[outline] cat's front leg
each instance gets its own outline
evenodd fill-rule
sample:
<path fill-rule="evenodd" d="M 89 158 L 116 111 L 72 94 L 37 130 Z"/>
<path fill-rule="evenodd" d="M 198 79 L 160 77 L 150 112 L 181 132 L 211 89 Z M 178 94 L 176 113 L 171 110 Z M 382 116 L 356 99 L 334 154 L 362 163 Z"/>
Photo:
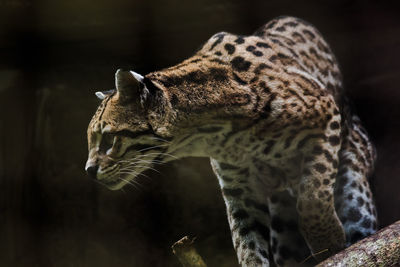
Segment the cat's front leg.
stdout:
<path fill-rule="evenodd" d="M 345 242 L 345 238 L 344 229 L 336 213 L 334 205 L 334 187 L 338 164 L 337 149 L 321 141 L 314 143 L 314 153 L 312 153 L 305 158 L 302 178 L 298 187 L 297 206 L 299 217 L 300 228 L 305 239 L 309 247 L 317 260 L 321 260 L 335 253 L 344 248 Z"/>
<path fill-rule="evenodd" d="M 267 198 L 264 196 L 264 201 L 258 196 L 257 187 L 249 183 L 248 178 L 248 170 L 245 168 L 241 168 L 223 163 L 219 163 L 215 160 L 211 159 L 211 164 L 220 184 L 227 211 L 228 220 L 232 234 L 233 244 L 236 251 L 239 262 L 242 266 L 270 266 L 269 261 L 270 256 L 268 246 L 270 237 L 269 228 L 269 212 L 267 204 Z"/>

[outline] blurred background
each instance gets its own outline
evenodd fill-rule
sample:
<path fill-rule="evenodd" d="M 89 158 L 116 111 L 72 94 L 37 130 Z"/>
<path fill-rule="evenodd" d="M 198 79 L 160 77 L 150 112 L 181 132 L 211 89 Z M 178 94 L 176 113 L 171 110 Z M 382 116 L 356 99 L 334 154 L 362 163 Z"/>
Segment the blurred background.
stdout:
<path fill-rule="evenodd" d="M 339 59 L 348 93 L 377 146 L 379 156 L 376 174 L 371 183 L 375 193 L 381 228 L 400 218 L 400 179 L 400 138 L 400 28 L 399 9 L 387 1 L 338 0 L 334 1 L 241 0 L 151 0 L 147 1 L 133 0 L 75 0 L 63 1 L 41 0 L 0 0 L 0 266 L 121 266 L 180 266 L 169 247 L 184 235 L 197 236 L 196 246 L 210 266 L 236 266 L 236 259 L 232 246 L 222 198 L 207 159 L 193 158 L 178 161 L 158 167 L 159 172 L 146 172 L 147 178 L 140 179 L 141 187 L 126 187 L 123 191 L 111 192 L 88 179 L 83 171 L 87 155 L 86 127 L 99 102 L 94 95 L 95 91 L 114 88 L 114 71 L 121 67 L 132 69 L 142 74 L 175 64 L 188 57 L 213 34 L 221 30 L 241 34 L 249 34 L 274 17 L 281 15 L 298 16 L 314 24 L 324 35 Z"/>

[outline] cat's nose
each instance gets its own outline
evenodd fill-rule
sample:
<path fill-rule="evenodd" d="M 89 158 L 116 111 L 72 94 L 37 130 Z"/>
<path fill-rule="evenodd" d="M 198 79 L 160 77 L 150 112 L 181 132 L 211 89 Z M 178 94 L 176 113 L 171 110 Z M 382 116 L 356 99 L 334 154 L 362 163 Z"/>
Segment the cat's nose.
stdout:
<path fill-rule="evenodd" d="M 86 167 L 86 171 L 89 177 L 93 179 L 96 179 L 98 167 L 98 165 L 93 165 Z"/>

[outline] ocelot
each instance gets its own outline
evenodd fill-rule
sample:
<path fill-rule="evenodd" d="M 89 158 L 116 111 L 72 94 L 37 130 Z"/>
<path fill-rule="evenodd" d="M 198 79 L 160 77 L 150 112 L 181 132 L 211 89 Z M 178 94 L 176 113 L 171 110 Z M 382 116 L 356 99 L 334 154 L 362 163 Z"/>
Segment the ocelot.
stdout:
<path fill-rule="evenodd" d="M 132 71 L 117 70 L 115 77 L 116 90 L 95 93 L 103 100 L 88 126 L 89 157 L 85 168 L 89 175 L 112 190 L 119 189 L 128 184 L 140 173 L 158 163 L 189 156 L 210 157 L 212 168 L 218 179 L 225 203 L 234 246 L 241 266 L 268 266 L 273 262 L 279 266 L 294 266 L 312 254 L 319 261 L 377 230 L 377 217 L 368 179 L 373 172 L 376 152 L 358 117 L 352 112 L 344 95 L 340 70 L 330 47 L 314 27 L 301 19 L 290 17 L 279 17 L 264 25 L 252 35 L 244 36 L 221 32 L 213 35 L 195 55 L 174 66 L 142 76 Z"/>

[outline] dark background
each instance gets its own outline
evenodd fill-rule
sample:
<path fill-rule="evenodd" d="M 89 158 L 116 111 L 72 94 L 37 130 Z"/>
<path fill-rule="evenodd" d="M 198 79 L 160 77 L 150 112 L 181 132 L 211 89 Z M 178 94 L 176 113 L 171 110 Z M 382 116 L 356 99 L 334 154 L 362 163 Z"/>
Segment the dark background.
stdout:
<path fill-rule="evenodd" d="M 139 188 L 127 187 L 123 191 L 111 192 L 88 179 L 83 170 L 87 155 L 86 127 L 99 102 L 94 96 L 95 91 L 113 88 L 115 70 L 121 67 L 130 68 L 142 74 L 175 64 L 186 58 L 213 34 L 221 30 L 248 35 L 275 16 L 292 15 L 300 17 L 316 25 L 330 43 L 338 58 L 342 68 L 348 93 L 377 146 L 379 155 L 376 174 L 372 182 L 376 198 L 381 228 L 400 218 L 400 196 L 399 191 L 400 151 L 400 107 L 400 28 L 399 9 L 386 1 L 311 1 L 175 0 L 130 1 L 82 0 L 57 1 L 51 0 L 0 0 L 0 266 L 180 266 L 170 250 L 170 245 L 186 234 L 197 236 L 196 246 L 210 266 L 235 266 L 236 261 L 231 242 L 222 198 L 207 159 L 190 159 L 177 161 L 158 168 L 159 172 L 147 172 L 148 178 L 141 178 Z"/>

